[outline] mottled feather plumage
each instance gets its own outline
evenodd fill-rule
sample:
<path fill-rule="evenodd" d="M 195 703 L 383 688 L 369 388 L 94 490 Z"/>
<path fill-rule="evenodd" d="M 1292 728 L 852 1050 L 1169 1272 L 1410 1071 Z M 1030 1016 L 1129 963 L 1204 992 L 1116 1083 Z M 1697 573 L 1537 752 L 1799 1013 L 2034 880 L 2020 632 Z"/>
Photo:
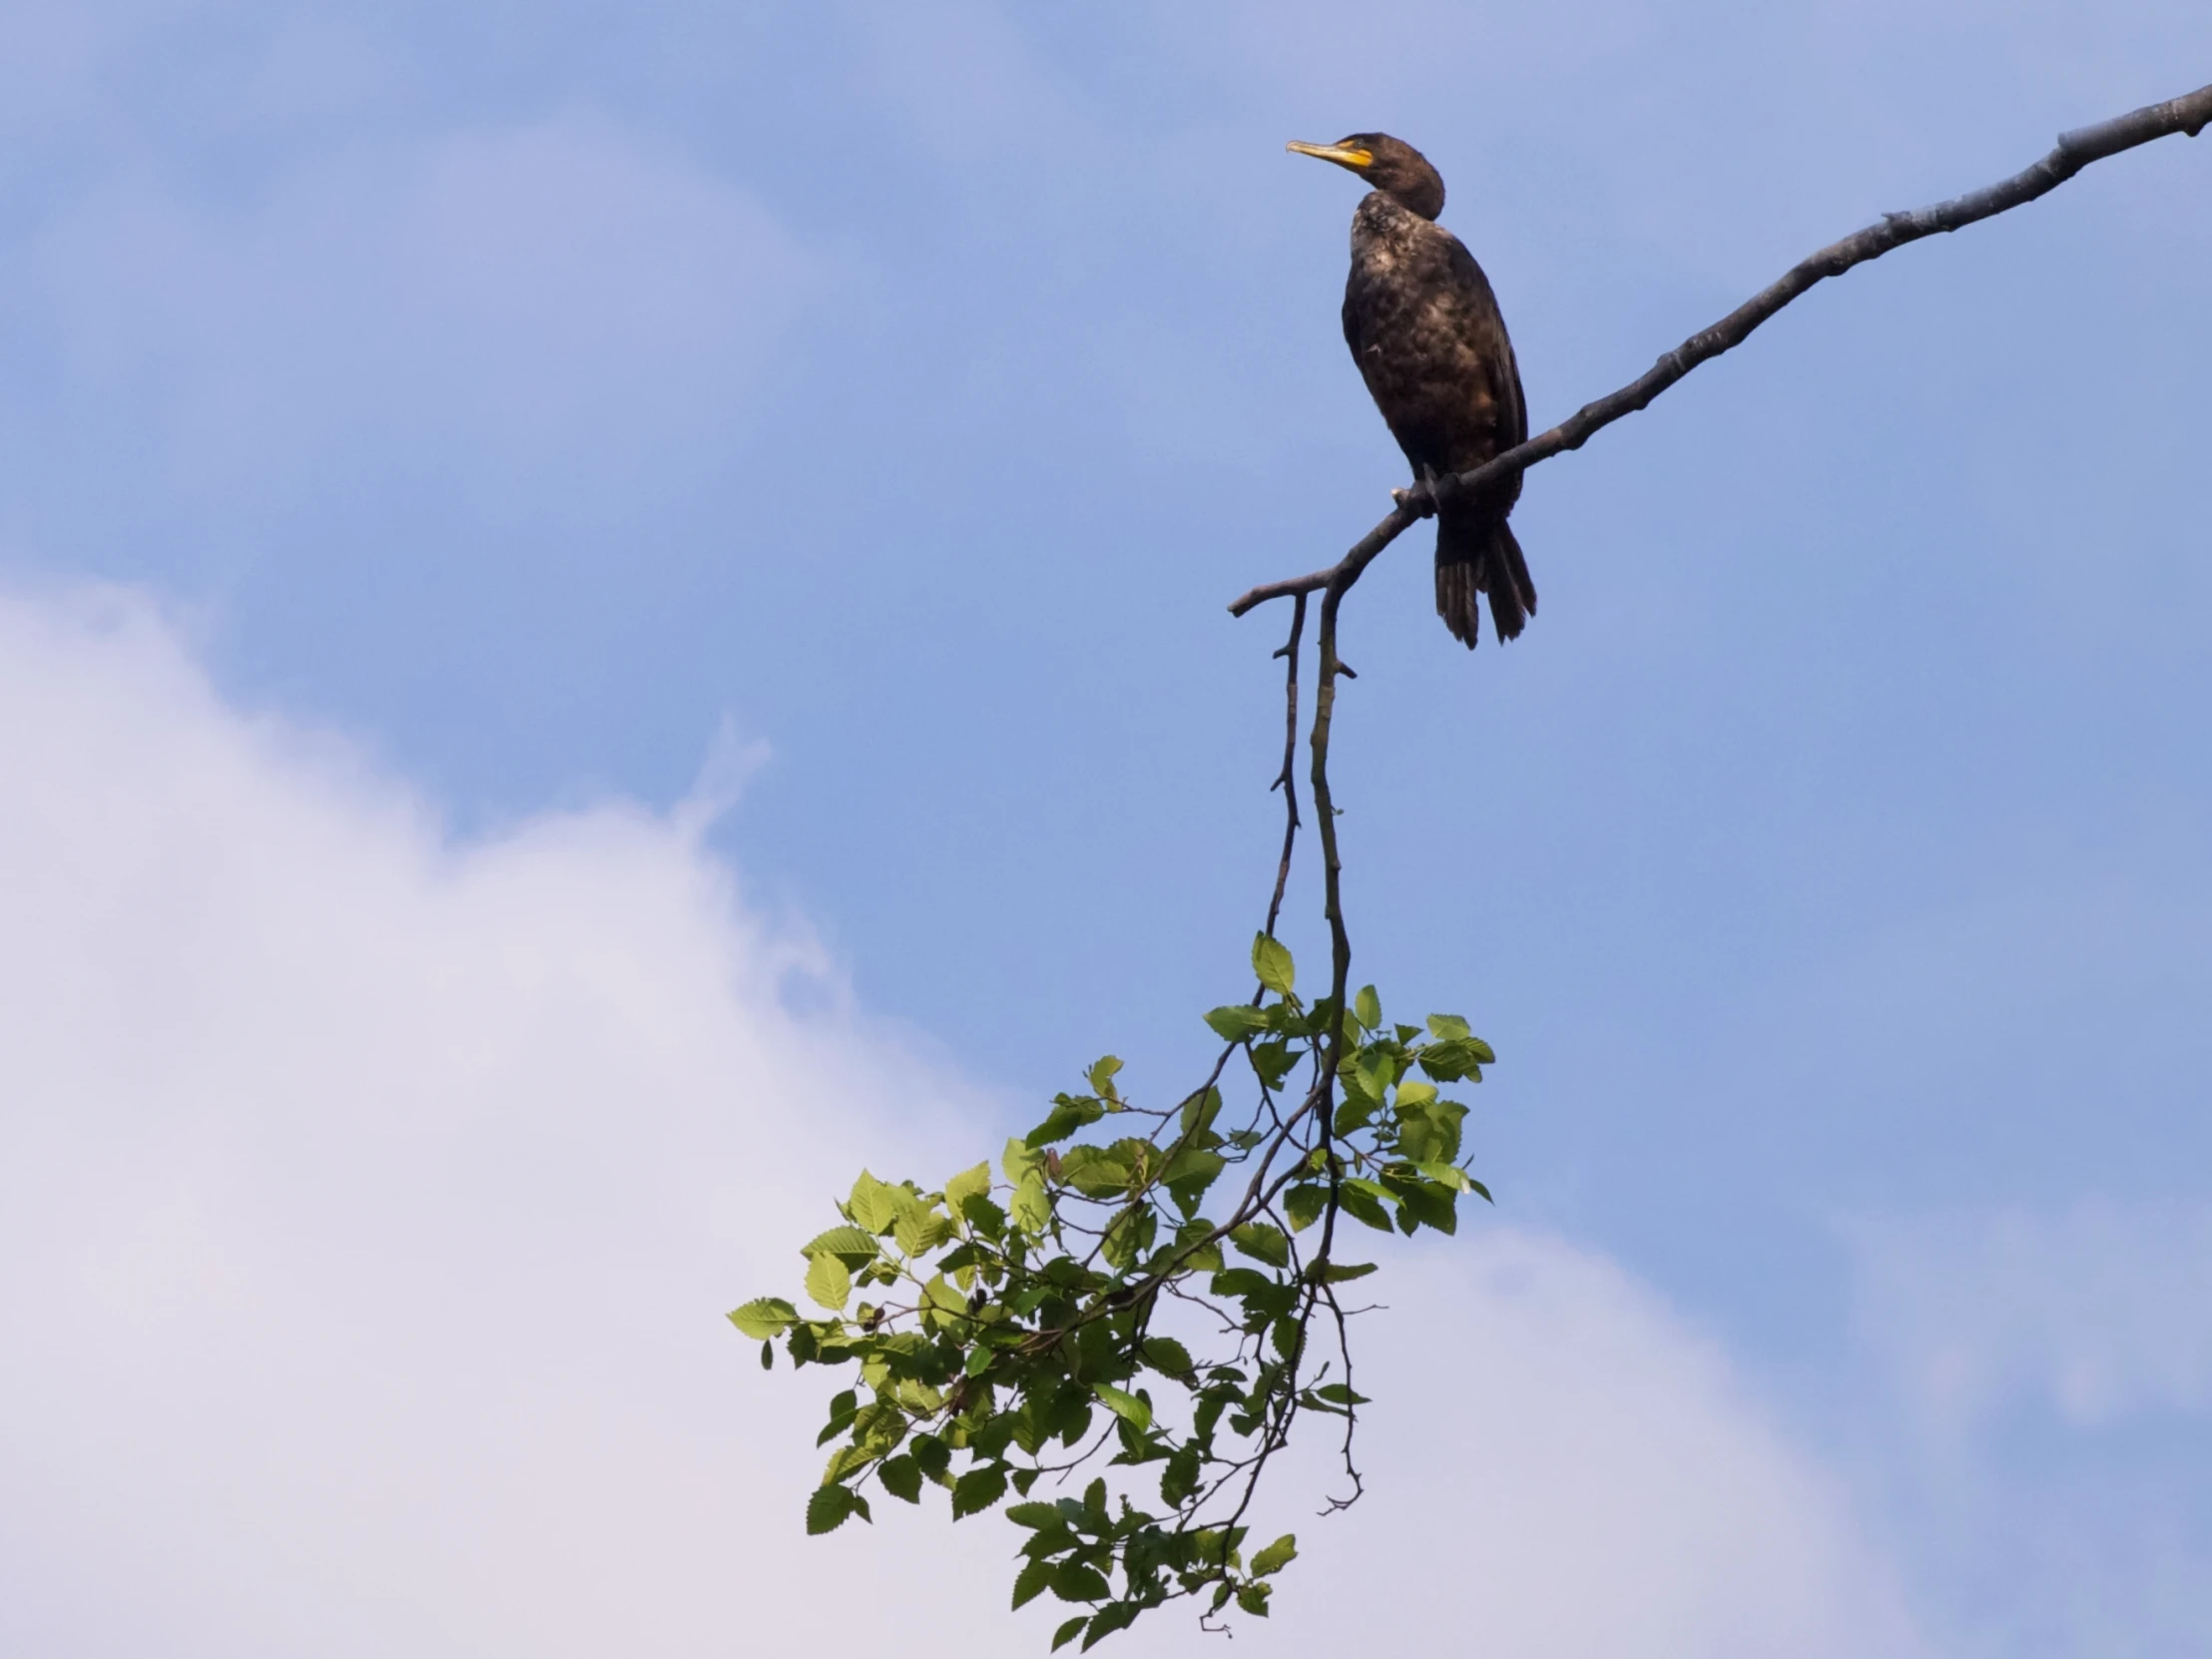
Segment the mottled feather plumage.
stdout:
<path fill-rule="evenodd" d="M 1442 181 L 1417 151 L 1385 135 L 1367 133 L 1313 151 L 1359 173 L 1377 188 L 1356 209 L 1343 319 L 1346 341 L 1375 402 L 1419 479 L 1444 478 L 1470 470 L 1526 438 L 1525 406 L 1512 346 L 1488 279 L 1459 239 L 1433 222 L 1444 200 Z M 1500 640 L 1517 637 L 1537 602 L 1526 564 L 1506 519 L 1521 490 L 1517 476 L 1506 489 L 1474 499 L 1439 491 L 1436 573 L 1436 607 L 1452 633 L 1470 648 L 1477 642 L 1477 594 L 1488 595 L 1493 626 Z"/>

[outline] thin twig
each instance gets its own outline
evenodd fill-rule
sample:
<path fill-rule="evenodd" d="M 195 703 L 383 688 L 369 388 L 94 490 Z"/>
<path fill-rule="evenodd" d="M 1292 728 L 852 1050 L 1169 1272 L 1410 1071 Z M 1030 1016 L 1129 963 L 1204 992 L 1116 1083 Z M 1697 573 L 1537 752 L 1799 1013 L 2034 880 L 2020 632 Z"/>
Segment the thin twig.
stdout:
<path fill-rule="evenodd" d="M 1560 452 L 1579 448 L 1602 428 L 1644 407 L 1701 364 L 1741 344 L 1759 326 L 1819 282 L 1930 235 L 1951 232 L 2034 201 L 2095 162 L 2178 132 L 2193 138 L 2212 120 L 2212 85 L 2061 136 L 2049 155 L 2009 179 L 1928 208 L 1884 215 L 1883 220 L 1813 254 L 1728 315 L 1665 354 L 1638 380 L 1577 410 L 1569 419 L 1456 478 L 1458 490 L 1481 491 Z M 1254 587 L 1229 607 L 1239 617 L 1268 600 L 1326 590 L 1342 572 L 1355 576 L 1412 522 L 1435 511 L 1429 485 L 1420 484 L 1394 492 L 1400 504 L 1335 566 L 1305 576 Z"/>
<path fill-rule="evenodd" d="M 1300 825 L 1295 777 L 1295 757 L 1298 732 L 1300 648 L 1308 600 L 1302 593 L 1297 598 L 1288 643 L 1278 654 L 1288 658 L 1286 737 L 1283 765 L 1273 788 L 1281 788 L 1285 794 L 1286 830 L 1278 872 L 1264 930 L 1270 937 L 1274 936 L 1292 865 L 1296 834 Z"/>

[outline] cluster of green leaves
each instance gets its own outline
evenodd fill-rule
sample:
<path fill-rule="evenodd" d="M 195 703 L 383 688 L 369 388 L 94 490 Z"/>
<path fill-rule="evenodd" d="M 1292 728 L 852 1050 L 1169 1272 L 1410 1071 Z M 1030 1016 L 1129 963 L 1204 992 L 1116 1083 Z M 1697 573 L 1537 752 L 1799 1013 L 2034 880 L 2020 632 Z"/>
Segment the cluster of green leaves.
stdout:
<path fill-rule="evenodd" d="M 866 1487 L 917 1503 L 926 1483 L 946 1488 L 954 1520 L 1018 1499 L 1004 1513 L 1025 1532 L 1013 1606 L 1046 1593 L 1086 1608 L 1060 1625 L 1052 1646 L 1091 1645 L 1166 1601 L 1203 1595 L 1209 1620 L 1233 1606 L 1265 1617 L 1273 1576 L 1297 1554 L 1291 1534 L 1248 1553 L 1245 1519 L 1264 1469 L 1302 1411 L 1342 1419 L 1347 1471 L 1358 1407 L 1340 1288 L 1377 1270 L 1340 1257 L 1343 1217 L 1382 1231 L 1454 1230 L 1460 1195 L 1488 1196 L 1461 1159 L 1464 1108 L 1438 1086 L 1478 1079 L 1492 1052 L 1454 1015 L 1386 1027 L 1373 986 L 1341 1017 L 1332 997 L 1302 1003 L 1289 950 L 1262 934 L 1252 952 L 1261 994 L 1205 1016 L 1227 1044 L 1210 1080 L 1174 1107 L 1152 1112 L 1123 1097 L 1112 1056 L 1090 1067 L 1087 1093 L 1058 1095 L 1042 1124 L 1006 1145 L 996 1178 L 986 1161 L 930 1190 L 860 1174 L 831 1228 L 803 1247 L 811 1316 L 783 1298 L 758 1298 L 729 1315 L 773 1368 L 778 1340 L 794 1366 L 856 1367 L 852 1383 L 834 1396 L 818 1444 L 837 1443 L 806 1511 L 810 1533 L 870 1517 Z M 1240 1054 L 1252 1086 L 1244 1111 L 1227 1113 L 1221 1079 Z M 1089 1479 L 1080 1496 L 1060 1495 L 1091 1464 L 1145 1472 Z M 1108 1139 L 1077 1138 L 1101 1124 L 1140 1130 Z"/>

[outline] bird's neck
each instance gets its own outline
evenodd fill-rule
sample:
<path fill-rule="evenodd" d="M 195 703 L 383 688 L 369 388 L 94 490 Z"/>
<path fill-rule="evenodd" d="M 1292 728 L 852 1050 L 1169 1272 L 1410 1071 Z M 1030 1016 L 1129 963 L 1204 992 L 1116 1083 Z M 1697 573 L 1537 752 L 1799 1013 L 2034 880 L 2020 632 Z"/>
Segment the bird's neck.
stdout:
<path fill-rule="evenodd" d="M 1364 198 L 1356 212 L 1352 232 L 1352 245 L 1356 258 L 1365 254 L 1384 254 L 1412 248 L 1439 236 L 1448 237 L 1449 233 L 1379 190 Z"/>

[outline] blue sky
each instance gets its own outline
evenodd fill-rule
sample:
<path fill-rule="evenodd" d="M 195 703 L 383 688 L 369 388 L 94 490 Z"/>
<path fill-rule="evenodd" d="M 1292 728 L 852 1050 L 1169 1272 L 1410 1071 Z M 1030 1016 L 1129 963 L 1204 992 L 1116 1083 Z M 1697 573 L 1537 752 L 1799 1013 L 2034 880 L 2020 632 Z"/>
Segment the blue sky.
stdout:
<path fill-rule="evenodd" d="M 1425 149 L 1511 322 L 1535 419 L 1557 420 L 1846 230 L 2008 174 L 2073 127 L 2212 80 L 2212 17 L 2190 4 L 1578 4 L 1175 7 L 19 6 L 0 19 L 0 565 L 16 646 L 6 811 L 23 879 L 11 947 L 23 1048 L 10 1162 L 107 1186 L 202 1082 L 216 1146 L 311 1108 L 336 1147 L 374 1121 L 374 1056 L 423 1045 L 422 1099 L 476 1099 L 472 1030 L 555 1030 L 572 998 L 512 971 L 534 910 L 483 909 L 470 882 L 534 891 L 580 962 L 603 943 L 635 976 L 577 971 L 608 1035 L 556 1084 L 592 1164 L 630 1123 L 669 1160 L 742 1159 L 714 1100 L 831 1182 L 875 1147 L 985 1147 L 1108 1048 L 1140 1089 L 1175 1092 L 1207 1038 L 1195 1013 L 1235 992 L 1274 862 L 1281 616 L 1226 617 L 1239 590 L 1328 562 L 1381 514 L 1402 470 L 1336 333 L 1352 180 L 1283 155 L 1281 142 L 1381 127 Z M 2212 1149 L 2199 1052 L 2212 985 L 2212 588 L 2204 513 L 2212 150 L 2177 138 L 2098 166 L 2038 205 L 1829 283 L 1646 412 L 1532 474 L 1517 521 L 1543 601 L 1522 641 L 1465 655 L 1429 616 L 1421 532 L 1373 570 L 1350 608 L 1340 770 L 1355 946 L 1387 997 L 1464 1011 L 1499 1050 L 1476 1141 L 1500 1207 L 1482 1278 L 1423 1306 L 1478 1358 L 1519 1330 L 1484 1439 L 1580 1364 L 1482 1290 L 1524 1272 L 1685 1389 L 1669 1412 L 1596 1361 L 1591 1423 L 1651 1423 L 1718 1513 L 1711 1573 L 1789 1509 L 1828 1588 L 1774 1618 L 1843 1639 L 1862 1570 L 1894 1597 L 1900 1653 L 2196 1653 L 2212 1635 Z M 125 1494 L 67 1526 L 25 1500 L 0 1535 L 40 1539 L 45 1652 L 247 1651 L 293 1628 L 187 1551 L 129 1633 L 53 1591 L 169 1511 Z M 811 1225 L 734 1179 L 680 1240 L 717 1312 Z M 433 976 L 446 937 L 483 986 L 479 1025 L 403 997 L 374 1041 L 335 1011 L 377 972 Z M 228 881 L 274 916 L 370 910 L 362 889 L 420 890 L 321 950 L 229 928 Z M 289 1028 L 300 1069 L 260 1093 L 258 985 L 329 987 Z M 710 1561 L 722 1526 L 768 1540 L 809 1473 L 723 1513 L 661 1506 Z M 948 1605 L 997 1613 L 999 1560 L 965 1531 L 944 1546 Z M 729 1002 L 689 1048 L 638 1011 L 640 987 Z M 776 1128 L 827 1045 L 850 1085 L 814 1128 Z M 110 1248 L 33 1205 L 19 1261 Z M 40 1372 L 38 1400 L 102 1398 L 98 1358 Z M 1557 1604 L 1528 1607 L 1526 1651 L 1583 1652 Z M 223 1261 L 283 1255 L 306 1222 L 275 1212 Z M 894 1571 L 840 1537 L 788 1571 Z M 1619 1562 L 1571 1552 L 1551 1562 L 1570 1605 Z M 240 993 L 177 1042 L 219 962 Z M 205 1355 L 210 1394 L 267 1331 Z M 629 880 L 663 894 L 665 926 L 626 914 Z M 727 811 L 702 806 L 740 753 L 752 769 Z M 52 1491 L 97 1485 L 58 1437 Z M 410 1336 L 432 1378 L 456 1325 Z M 1563 1466 L 1527 1451 L 1528 1493 L 1560 1487 Z M 484 1296 L 536 1295 L 525 1255 Z M 289 848 L 243 873 L 211 846 Z M 1732 1650 L 1685 1611 L 1682 1651 Z M 542 1055 L 499 1088 L 556 1088 Z M 724 1373 L 708 1415 L 762 1385 Z M 1292 942 L 1319 943 L 1303 888 Z"/>

